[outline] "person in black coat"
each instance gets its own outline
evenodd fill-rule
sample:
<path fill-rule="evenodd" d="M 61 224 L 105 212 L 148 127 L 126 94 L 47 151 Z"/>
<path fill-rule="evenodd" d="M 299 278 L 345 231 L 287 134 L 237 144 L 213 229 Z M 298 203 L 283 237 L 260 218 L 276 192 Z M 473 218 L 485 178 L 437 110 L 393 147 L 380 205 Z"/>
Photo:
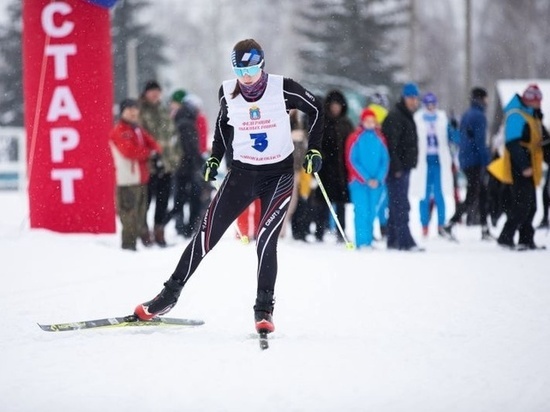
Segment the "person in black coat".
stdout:
<path fill-rule="evenodd" d="M 382 125 L 382 131 L 387 140 L 390 157 L 390 163 L 387 183 L 389 202 L 389 210 L 387 244 L 388 249 L 393 249 L 407 251 L 422 251 L 417 245 L 410 232 L 409 225 L 409 219 L 410 205 L 408 197 L 410 170 L 416 167 L 418 159 L 418 137 L 413 115 L 419 104 L 419 89 L 415 83 L 406 83 L 402 90 L 402 97 L 388 114 Z"/>
<path fill-rule="evenodd" d="M 196 125 L 198 110 L 194 105 L 185 100 L 186 92 L 177 90 L 173 95 L 173 101 L 177 103 L 173 118 L 178 134 L 179 141 L 183 154 L 174 175 L 175 188 L 174 193 L 174 206 L 168 213 L 162 224 L 166 225 L 171 219 L 175 217 L 177 233 L 187 238 L 192 236 L 198 230 L 203 213 L 207 206 L 203 199 L 203 180 L 201 176 L 201 171 L 203 160 L 199 150 L 198 137 L 198 131 Z M 189 215 L 186 223 L 184 219 L 184 207 L 186 203 L 189 207 Z"/>
<path fill-rule="evenodd" d="M 324 166 L 318 174 L 330 200 L 334 205 L 336 214 L 343 230 L 345 230 L 345 204 L 350 202 L 347 183 L 347 172 L 345 164 L 345 142 L 347 138 L 353 131 L 354 127 L 351 121 L 347 116 L 348 106 L 345 96 L 339 90 L 331 90 L 324 99 L 324 110 L 325 116 L 324 129 L 321 149 Z M 316 228 L 315 235 L 317 241 L 323 241 L 324 235 L 328 228 L 330 212 L 319 187 L 314 194 L 316 212 L 314 219 Z M 342 236 L 338 231 L 337 239 L 340 243 L 344 240 Z"/>

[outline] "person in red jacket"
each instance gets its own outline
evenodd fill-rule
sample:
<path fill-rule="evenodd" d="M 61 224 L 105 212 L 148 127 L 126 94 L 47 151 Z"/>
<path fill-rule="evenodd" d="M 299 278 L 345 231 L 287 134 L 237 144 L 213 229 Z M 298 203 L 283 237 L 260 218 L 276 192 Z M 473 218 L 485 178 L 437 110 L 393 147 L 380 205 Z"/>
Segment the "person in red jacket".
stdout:
<path fill-rule="evenodd" d="M 161 146 L 145 130 L 138 126 L 139 108 L 137 100 L 131 99 L 125 99 L 120 104 L 120 119 L 110 133 L 109 140 L 116 171 L 116 209 L 122 225 L 122 249 L 136 251 L 137 237 L 142 237 L 142 241 L 148 237 L 143 237 L 145 229 L 143 225 L 147 208 L 147 186 L 149 179 L 149 159 L 153 158 L 156 161 L 160 161 Z"/>

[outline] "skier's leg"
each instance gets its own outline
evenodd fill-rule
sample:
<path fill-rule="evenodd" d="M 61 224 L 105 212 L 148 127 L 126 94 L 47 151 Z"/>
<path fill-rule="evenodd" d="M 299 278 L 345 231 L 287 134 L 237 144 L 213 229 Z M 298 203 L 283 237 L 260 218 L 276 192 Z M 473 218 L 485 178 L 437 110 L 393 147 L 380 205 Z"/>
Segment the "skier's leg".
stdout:
<path fill-rule="evenodd" d="M 272 332 L 274 328 L 272 317 L 274 301 L 274 290 L 277 274 L 278 265 L 277 254 L 277 245 L 279 236 L 290 202 L 294 182 L 292 172 L 278 176 L 266 177 L 265 181 L 260 182 L 259 195 L 261 203 L 261 212 L 256 241 L 256 250 L 258 259 L 257 286 L 257 297 L 254 307 L 256 327 L 257 331 Z"/>
<path fill-rule="evenodd" d="M 242 188 L 251 188 L 253 183 L 250 176 L 241 174 L 233 175 L 230 171 L 209 206 L 202 221 L 200 231 L 196 233 L 182 254 L 174 272 L 164 285 L 164 289 L 153 299 L 137 306 L 134 313 L 142 320 L 148 320 L 156 316 L 167 313 L 177 302 L 182 289 L 204 257 L 218 242 L 227 229 L 237 217 L 252 201 L 253 191 Z"/>

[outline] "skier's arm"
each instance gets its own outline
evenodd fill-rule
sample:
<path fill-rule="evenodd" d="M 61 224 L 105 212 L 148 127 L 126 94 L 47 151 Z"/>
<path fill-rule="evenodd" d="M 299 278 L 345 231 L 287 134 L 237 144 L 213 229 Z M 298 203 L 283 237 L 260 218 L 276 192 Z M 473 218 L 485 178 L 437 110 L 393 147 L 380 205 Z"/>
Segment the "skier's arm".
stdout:
<path fill-rule="evenodd" d="M 304 113 L 308 116 L 308 150 L 316 150 L 320 151 L 323 131 L 324 116 L 321 102 L 310 92 L 298 83 L 293 80 L 288 78 L 284 78 L 283 83 L 283 92 L 286 103 L 286 110 L 297 109 Z"/>
<path fill-rule="evenodd" d="M 220 107 L 216 122 L 212 146 L 211 156 L 216 158 L 219 161 L 221 161 L 231 143 L 233 136 L 233 128 L 228 123 L 228 110 L 226 100 L 223 91 L 223 87 L 220 87 L 219 94 L 219 103 Z"/>

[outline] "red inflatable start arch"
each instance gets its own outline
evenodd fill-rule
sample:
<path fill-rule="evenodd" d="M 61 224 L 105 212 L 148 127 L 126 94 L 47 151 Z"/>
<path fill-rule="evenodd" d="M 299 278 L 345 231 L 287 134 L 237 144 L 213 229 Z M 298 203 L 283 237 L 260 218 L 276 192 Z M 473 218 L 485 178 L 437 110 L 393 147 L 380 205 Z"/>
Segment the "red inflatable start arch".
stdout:
<path fill-rule="evenodd" d="M 43 228 L 61 232 L 113 233 L 115 229 L 114 168 L 108 143 L 108 134 L 113 125 L 113 82 L 109 8 L 116 1 L 108 0 L 85 1 L 81 0 L 25 0 L 23 4 L 23 54 L 24 90 L 30 217 L 31 228 Z"/>

